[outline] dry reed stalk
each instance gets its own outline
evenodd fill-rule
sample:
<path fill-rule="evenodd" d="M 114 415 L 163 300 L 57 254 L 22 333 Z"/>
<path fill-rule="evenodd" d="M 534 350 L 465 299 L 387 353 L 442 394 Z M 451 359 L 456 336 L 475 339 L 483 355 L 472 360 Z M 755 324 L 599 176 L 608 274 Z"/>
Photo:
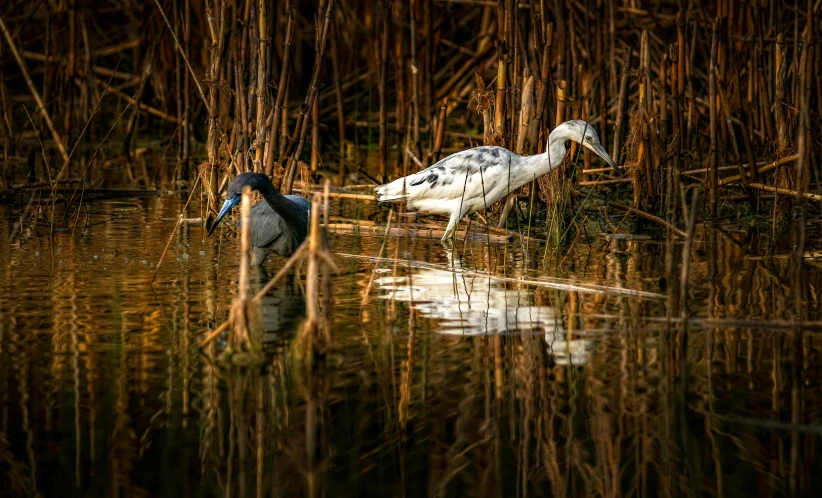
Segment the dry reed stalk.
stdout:
<path fill-rule="evenodd" d="M 709 188 L 709 200 L 710 216 L 716 217 L 717 211 L 718 164 L 717 137 L 717 89 L 716 76 L 718 41 L 718 20 L 713 21 L 711 33 L 711 44 L 709 68 L 709 125 L 710 139 L 708 184 Z"/>
<path fill-rule="evenodd" d="M 25 63 L 19 52 L 7 27 L 4 18 L 0 14 L 0 30 L 2 30 L 12 54 L 17 62 L 22 75 L 31 94 L 37 104 L 39 113 L 49 129 L 56 147 L 60 153 L 62 158 L 65 163 L 69 163 L 69 156 L 62 139 L 53 122 L 42 99 L 31 78 Z"/>
<path fill-rule="evenodd" d="M 250 139 L 248 127 L 249 122 L 248 115 L 248 106 L 245 98 L 239 97 L 234 99 L 235 105 L 235 115 L 239 118 L 234 120 L 232 134 L 229 144 L 229 149 L 236 152 L 234 166 L 238 174 L 247 171 L 246 151 L 247 147 L 246 141 Z M 246 96 L 246 90 L 244 86 L 243 67 L 238 61 L 235 65 L 235 87 L 237 96 Z"/>
<path fill-rule="evenodd" d="M 169 29 L 175 42 L 176 47 L 186 64 L 189 72 L 185 74 L 194 76 L 194 82 L 197 87 L 202 100 L 205 106 L 209 108 L 209 102 L 189 61 L 187 55 L 190 51 L 190 0 L 185 0 L 185 25 L 184 34 L 185 48 L 179 43 L 174 30 L 158 0 L 154 1 L 163 18 L 166 25 Z M 207 9 L 211 0 L 207 0 Z"/>
<path fill-rule="evenodd" d="M 566 92 L 567 82 L 564 80 L 558 80 L 556 88 L 556 114 L 554 122 L 554 127 L 565 121 L 566 117 Z"/>
<path fill-rule="evenodd" d="M 576 183 L 576 186 L 584 187 L 585 186 L 593 187 L 603 185 L 610 185 L 626 183 L 632 183 L 634 179 L 630 178 L 616 178 L 618 179 L 603 180 L 581 181 Z"/>
<path fill-rule="evenodd" d="M 668 184 L 668 204 L 669 222 L 675 226 L 679 217 L 679 210 L 677 209 L 681 182 L 680 157 L 681 149 L 683 141 L 683 130 L 681 114 L 681 97 L 679 91 L 679 78 L 680 72 L 679 51 L 677 45 L 673 44 L 669 46 L 669 52 L 671 63 L 671 93 L 672 139 L 671 150 L 673 159 L 671 169 L 670 180 Z"/>
<path fill-rule="evenodd" d="M 139 101 L 138 94 L 134 96 L 130 96 L 118 90 L 106 82 L 96 78 L 94 78 L 97 84 L 104 89 L 106 93 L 110 93 L 118 97 L 132 105 L 150 114 L 173 123 L 180 123 L 179 119 L 160 110 Z"/>
<path fill-rule="evenodd" d="M 537 153 L 541 152 L 544 145 L 538 138 L 541 129 L 544 123 L 548 128 L 545 132 L 546 137 L 551 131 L 550 119 L 544 120 L 546 112 L 550 117 L 549 106 L 545 106 L 549 99 L 549 91 L 552 83 L 550 66 L 552 53 L 553 35 L 553 23 L 549 23 L 545 29 L 545 43 L 540 64 L 539 78 L 537 84 L 537 90 L 536 105 L 528 124 L 529 128 L 528 134 L 531 146 Z M 540 37 L 534 37 L 538 40 Z"/>
<path fill-rule="evenodd" d="M 190 134 L 192 129 L 191 124 L 191 80 L 193 75 L 191 70 L 184 72 L 182 93 L 183 97 L 183 117 L 182 121 L 183 131 L 183 146 L 182 162 L 184 167 L 187 166 L 190 156 Z M 183 45 L 181 46 L 175 35 L 174 37 L 178 52 L 188 67 L 187 56 L 190 52 L 191 15 L 190 10 L 191 4 L 191 0 L 184 0 L 183 19 Z M 204 103 L 207 102 L 199 85 L 199 82 L 195 76 L 194 80 L 197 85 Z"/>
<path fill-rule="evenodd" d="M 328 198 L 351 199 L 363 201 L 377 202 L 374 195 L 364 194 L 359 194 L 343 192 L 331 192 L 328 194 Z M 301 188 L 295 188 L 294 191 L 299 192 L 304 194 L 308 192 Z"/>
<path fill-rule="evenodd" d="M 751 205 L 755 206 L 756 202 L 752 193 L 748 188 L 748 184 L 752 178 L 749 175 L 745 170 L 742 164 L 742 158 L 737 141 L 733 126 L 733 121 L 731 115 L 730 106 L 722 84 L 718 84 L 721 107 L 725 117 L 727 128 L 727 134 L 732 146 L 741 181 L 745 187 L 750 199 Z M 713 71 L 717 79 L 719 79 L 719 70 L 714 66 Z M 753 170 L 756 171 L 755 164 L 752 164 Z"/>
<path fill-rule="evenodd" d="M 241 211 L 242 221 L 241 251 L 238 290 L 238 298 L 233 301 L 229 314 L 230 323 L 227 352 L 231 362 L 237 365 L 245 365 L 258 364 L 263 361 L 262 350 L 262 320 L 260 302 L 250 298 L 250 292 L 251 278 L 250 274 L 251 232 L 251 220 L 250 216 L 252 197 L 252 191 L 250 185 L 243 188 Z"/>
<path fill-rule="evenodd" d="M 308 242 L 304 242 L 292 255 L 272 279 L 253 297 L 253 301 L 260 303 L 262 299 L 293 267 L 304 259 L 308 250 Z M 207 334 L 201 341 L 199 345 L 201 349 L 206 346 L 218 337 L 230 327 L 232 323 L 231 320 L 227 320 L 218 327 Z"/>
<path fill-rule="evenodd" d="M 302 357 L 310 363 L 316 355 L 323 355 L 331 343 L 329 324 L 323 318 L 320 302 L 320 277 L 321 267 L 326 260 L 330 261 L 330 257 L 325 254 L 323 229 L 320 222 L 322 199 L 320 193 L 313 193 L 312 200 L 311 217 L 307 256 L 308 261 L 306 279 L 306 319 L 299 333 L 298 342 Z"/>
<path fill-rule="evenodd" d="M 339 32 L 340 30 L 338 19 L 333 26 L 334 43 L 332 43 L 331 57 L 332 67 L 332 82 L 335 101 L 335 107 L 337 119 L 339 150 L 340 155 L 343 156 L 345 152 L 346 128 L 343 92 L 341 82 L 339 57 L 340 47 L 342 43 Z M 341 171 L 344 171 L 344 165 L 341 165 Z"/>
<path fill-rule="evenodd" d="M 184 114 L 182 81 L 181 56 L 179 49 L 174 51 L 175 63 L 174 75 L 175 77 L 175 96 L 177 113 L 176 117 L 179 122 L 185 123 Z M 183 174 L 182 170 L 184 162 L 184 143 L 186 139 L 185 133 L 186 127 L 184 123 L 183 125 L 177 127 L 177 163 L 174 178 L 175 182 L 181 180 Z M 179 31 L 181 23 L 179 17 L 180 10 L 178 4 L 178 0 L 172 0 L 173 20 L 174 20 L 173 27 L 174 38 L 178 39 Z"/>
<path fill-rule="evenodd" d="M 222 59 L 226 35 L 226 0 L 207 0 L 205 4 L 206 17 L 208 21 L 208 31 L 211 43 L 209 53 L 209 61 L 206 72 L 208 80 L 209 98 L 207 106 L 208 114 L 208 128 L 206 145 L 208 160 L 205 173 L 204 184 L 208 192 L 208 206 L 211 212 L 217 212 L 218 190 L 220 161 L 218 152 L 219 142 L 219 90 L 222 73 Z"/>
<path fill-rule="evenodd" d="M 450 78 L 437 90 L 435 95 L 437 100 L 447 97 L 451 92 L 466 76 L 471 70 L 476 70 L 477 66 L 494 46 L 488 39 L 493 35 L 487 33 L 481 37 L 477 49 L 474 53 L 473 57 L 458 68 Z M 493 25 L 491 22 L 488 29 L 492 29 Z"/>
<path fill-rule="evenodd" d="M 412 237 L 416 239 L 425 239 L 440 240 L 446 231 L 440 227 L 419 227 L 419 228 L 404 226 L 388 227 L 364 225 L 359 223 L 335 223 L 328 226 L 330 232 L 345 234 L 369 234 L 389 236 L 398 238 L 407 237 Z M 458 231 L 456 238 L 459 240 L 469 240 L 482 243 L 487 242 L 498 244 L 504 244 L 514 239 L 507 235 L 485 234 L 474 232 L 466 231 Z"/>
<path fill-rule="evenodd" d="M 494 125 L 496 132 L 503 140 L 503 145 L 507 143 L 505 105 L 507 86 L 507 62 L 508 38 L 515 36 L 507 31 L 507 24 L 505 20 L 506 11 L 505 4 L 502 0 L 499 4 L 497 27 L 498 31 L 497 36 L 497 65 L 496 88 L 496 98 L 494 110 Z"/>
<path fill-rule="evenodd" d="M 64 125 L 63 133 L 71 143 L 73 115 L 75 106 L 74 103 L 75 90 L 74 79 L 76 71 L 76 59 L 77 39 L 76 35 L 77 21 L 77 13 L 76 0 L 68 0 L 67 12 L 68 16 L 68 49 L 66 65 L 64 75 L 64 84 L 65 88 L 63 97 L 65 102 Z"/>
<path fill-rule="evenodd" d="M 420 103 L 419 94 L 419 67 L 417 55 L 416 29 L 416 13 L 417 9 L 416 0 L 410 0 L 409 7 L 409 19 L 410 27 L 409 31 L 410 37 L 410 50 L 409 71 L 412 92 L 411 105 L 412 112 L 411 117 L 411 127 L 412 133 L 410 139 L 415 146 L 419 145 L 420 131 L 420 112 L 419 107 Z"/>
<path fill-rule="evenodd" d="M 649 42 L 647 30 L 643 30 L 641 35 L 639 91 L 639 132 L 640 136 L 639 149 L 637 160 L 637 169 L 642 180 L 642 187 L 638 190 L 635 186 L 635 191 L 645 191 L 640 203 L 635 203 L 635 207 L 641 204 L 646 204 L 653 208 L 655 204 L 655 191 L 651 139 L 652 105 L 651 94 Z"/>
<path fill-rule="evenodd" d="M 534 105 L 533 91 L 534 83 L 534 76 L 529 76 L 523 80 L 525 81 L 522 90 L 518 130 L 516 134 L 516 141 L 515 152 L 520 155 L 525 155 L 525 150 L 529 121 L 531 121 Z M 529 144 L 532 148 L 534 144 Z"/>
<path fill-rule="evenodd" d="M 290 193 L 307 132 L 309 120 L 307 119 L 306 114 L 313 105 L 314 100 L 317 96 L 319 88 L 319 80 L 329 28 L 333 13 L 336 0 L 328 0 L 328 5 L 325 6 L 325 16 L 321 28 L 316 37 L 316 51 L 314 64 L 309 89 L 306 96 L 305 102 L 300 111 L 301 119 L 297 121 L 302 125 L 295 128 L 295 135 L 299 131 L 299 141 L 292 157 L 289 158 L 289 165 L 284 176 L 281 190 L 285 195 Z"/>
<path fill-rule="evenodd" d="M 287 83 L 291 64 L 290 63 L 294 32 L 294 12 L 293 8 L 286 8 L 287 21 L 284 41 L 282 62 L 276 99 L 272 111 L 272 123 L 269 131 L 271 138 L 266 148 L 265 165 L 265 173 L 269 176 L 273 176 L 274 158 L 274 150 L 276 143 L 275 138 L 281 126 L 281 119 L 285 113 L 284 104 L 285 100 Z M 281 130 L 285 131 L 285 125 L 283 122 Z"/>
<path fill-rule="evenodd" d="M 748 183 L 748 187 L 756 189 L 780 194 L 788 196 L 800 197 L 806 199 L 817 201 L 822 201 L 822 195 L 805 192 L 801 190 L 789 189 L 758 183 Z"/>
<path fill-rule="evenodd" d="M 266 132 L 266 115 L 265 108 L 267 92 L 266 88 L 268 83 L 267 75 L 268 71 L 267 63 L 268 57 L 269 38 L 267 0 L 259 0 L 257 13 L 258 25 L 257 79 L 256 98 L 256 136 L 252 147 L 255 151 L 253 161 L 255 173 L 264 171 L 264 153 L 269 136 Z M 251 0 L 247 0 L 246 5 L 250 5 Z"/>
<path fill-rule="evenodd" d="M 625 51 L 619 90 L 617 113 L 615 121 L 614 137 L 613 148 L 611 154 L 613 161 L 620 165 L 620 161 L 622 142 L 622 131 L 626 109 L 626 103 L 628 88 L 628 74 L 631 66 L 632 48 L 628 47 Z"/>
<path fill-rule="evenodd" d="M 691 251 L 693 244 L 697 208 L 699 197 L 699 189 L 693 189 L 690 209 L 687 208 L 687 201 L 685 197 L 686 190 L 681 188 L 682 205 L 685 211 L 684 219 L 687 229 L 682 255 L 682 263 L 680 277 L 680 286 L 679 321 L 680 333 L 677 338 L 679 359 L 678 372 L 681 379 L 687 379 L 688 324 L 689 313 L 688 300 L 688 288 L 691 259 Z"/>
<path fill-rule="evenodd" d="M 659 144 L 663 153 L 658 155 L 658 162 L 655 167 L 662 167 L 664 153 L 668 147 L 668 88 L 669 57 L 667 51 L 663 51 L 660 62 L 659 97 Z M 666 184 L 670 174 L 667 167 L 663 170 L 665 173 Z M 666 188 L 666 197 L 667 195 L 667 186 Z"/>
<path fill-rule="evenodd" d="M 432 164 L 438 162 L 440 158 L 443 144 L 448 106 L 447 99 L 444 99 L 440 107 L 439 115 L 438 115 L 436 131 L 431 162 Z"/>
<path fill-rule="evenodd" d="M 382 28 L 382 35 L 379 39 L 379 59 L 378 72 L 379 78 L 378 89 L 379 111 L 379 168 L 378 179 L 384 183 L 387 179 L 388 140 L 387 119 L 386 86 L 387 82 L 388 64 L 389 11 L 391 10 L 390 1 L 388 4 L 385 1 L 381 2 Z"/>
<path fill-rule="evenodd" d="M 320 161 L 320 122 L 319 103 L 319 99 L 315 99 L 312 108 L 312 142 L 311 147 L 310 170 L 312 174 L 317 172 Z"/>
<path fill-rule="evenodd" d="M 436 69 L 434 65 L 436 61 L 436 50 L 439 43 L 439 33 L 435 34 L 433 30 L 433 0 L 425 0 L 421 2 L 422 18 L 422 38 L 425 42 L 422 65 L 421 77 L 423 80 L 422 107 L 424 120 L 428 127 L 431 133 L 433 124 L 434 97 L 433 80 L 434 73 Z"/>
<path fill-rule="evenodd" d="M 625 211 L 630 214 L 632 213 L 636 215 L 656 223 L 660 225 L 682 237 L 686 237 L 688 235 L 683 231 L 678 229 L 661 218 L 636 208 L 636 207 L 627 206 L 617 202 L 608 202 L 608 206 L 610 206 L 620 210 Z"/>

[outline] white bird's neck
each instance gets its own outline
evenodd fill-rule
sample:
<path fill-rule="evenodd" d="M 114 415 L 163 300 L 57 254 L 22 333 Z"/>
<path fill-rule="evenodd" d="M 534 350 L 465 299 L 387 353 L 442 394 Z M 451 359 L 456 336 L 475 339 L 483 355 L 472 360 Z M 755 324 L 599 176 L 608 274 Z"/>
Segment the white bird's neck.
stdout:
<path fill-rule="evenodd" d="M 519 179 L 520 186 L 544 175 L 559 167 L 567 152 L 564 144 L 569 140 L 569 138 L 562 127 L 557 127 L 549 136 L 547 151 L 541 154 L 519 157 Z"/>

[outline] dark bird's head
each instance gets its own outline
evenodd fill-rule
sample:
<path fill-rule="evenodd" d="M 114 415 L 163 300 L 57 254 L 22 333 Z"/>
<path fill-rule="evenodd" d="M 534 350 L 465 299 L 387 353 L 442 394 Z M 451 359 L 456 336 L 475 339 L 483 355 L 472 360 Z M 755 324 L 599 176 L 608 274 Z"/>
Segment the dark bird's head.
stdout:
<path fill-rule="evenodd" d="M 623 174 L 616 164 L 611 158 L 600 142 L 598 135 L 592 125 L 582 120 L 571 120 L 563 123 L 558 127 L 567 128 L 564 133 L 568 139 L 578 142 L 583 146 L 591 150 L 600 157 L 620 175 Z"/>
<path fill-rule="evenodd" d="M 235 177 L 228 185 L 226 189 L 225 200 L 216 218 L 209 229 L 208 236 L 212 233 L 225 216 L 241 201 L 243 188 L 246 186 L 250 186 L 252 190 L 256 190 L 264 193 L 276 189 L 268 176 L 260 173 L 246 172 Z"/>

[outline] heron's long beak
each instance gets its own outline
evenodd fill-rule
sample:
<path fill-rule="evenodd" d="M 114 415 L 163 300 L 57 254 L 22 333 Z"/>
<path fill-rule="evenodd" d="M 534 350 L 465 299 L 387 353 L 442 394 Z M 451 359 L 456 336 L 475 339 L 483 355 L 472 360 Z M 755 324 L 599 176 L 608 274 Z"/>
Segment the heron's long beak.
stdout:
<path fill-rule="evenodd" d="M 598 144 L 593 145 L 589 146 L 586 143 L 586 146 L 603 159 L 618 175 L 623 176 L 623 172 L 618 168 L 618 166 L 611 158 L 602 146 Z"/>
<path fill-rule="evenodd" d="M 232 209 L 236 205 L 240 202 L 241 196 L 237 195 L 230 199 L 226 199 L 216 218 L 209 229 L 208 233 L 209 237 L 216 228 L 221 221 Z"/>

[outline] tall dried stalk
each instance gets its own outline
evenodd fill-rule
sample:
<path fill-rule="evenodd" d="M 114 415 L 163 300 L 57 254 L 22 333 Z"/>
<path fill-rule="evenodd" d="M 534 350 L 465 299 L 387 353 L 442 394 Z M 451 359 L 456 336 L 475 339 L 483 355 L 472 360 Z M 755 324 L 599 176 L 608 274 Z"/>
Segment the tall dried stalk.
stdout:
<path fill-rule="evenodd" d="M 251 208 L 252 190 L 248 185 L 243 188 L 241 211 L 242 220 L 241 251 L 238 288 L 238 297 L 232 304 L 229 317 L 230 329 L 227 352 L 231 355 L 231 361 L 239 365 L 258 363 L 262 360 L 262 322 L 260 305 L 259 301 L 251 298 L 250 290 L 251 280 L 250 268 L 251 242 Z"/>
<path fill-rule="evenodd" d="M 382 33 L 379 37 L 379 62 L 378 69 L 379 79 L 378 88 L 379 110 L 379 164 L 378 179 L 382 182 L 386 182 L 388 152 L 387 147 L 388 140 L 387 117 L 386 88 L 388 72 L 388 63 L 389 15 L 391 8 L 391 3 L 383 1 L 380 8 L 381 18 Z"/>
<path fill-rule="evenodd" d="M 9 47 L 18 65 L 32 96 L 37 104 L 39 113 L 48 127 L 54 141 L 55 145 L 60 153 L 62 158 L 65 163 L 69 163 L 69 156 L 62 139 L 53 122 L 41 97 L 30 76 L 22 57 L 19 52 L 7 27 L 2 15 L 0 15 L 0 30 L 2 30 Z"/>
<path fill-rule="evenodd" d="M 325 14 L 321 29 L 317 34 L 316 45 L 316 52 L 314 66 L 312 73 L 310 86 L 303 106 L 300 111 L 299 130 L 299 141 L 293 155 L 289 159 L 289 165 L 284 176 L 281 190 L 286 194 L 291 193 L 293 183 L 299 160 L 304 144 L 308 128 L 309 120 L 306 115 L 312 107 L 319 90 L 319 80 L 329 28 L 333 13 L 336 0 L 329 0 L 324 10 Z"/>
<path fill-rule="evenodd" d="M 612 159 L 618 164 L 620 163 L 621 150 L 622 144 L 622 129 L 624 125 L 624 118 L 626 110 L 626 105 L 628 86 L 628 79 L 631 62 L 632 50 L 629 46 L 624 53 L 623 65 L 619 90 L 617 113 L 615 123 L 613 148 L 611 154 Z"/>
<path fill-rule="evenodd" d="M 715 70 L 717 66 L 718 24 L 718 20 L 715 20 L 712 26 L 711 36 L 711 40 L 709 84 L 709 122 L 710 130 L 709 171 L 708 182 L 710 193 L 709 197 L 710 215 L 715 218 L 717 214 L 718 159 L 717 145 L 717 95 Z"/>
<path fill-rule="evenodd" d="M 291 64 L 290 61 L 293 42 L 294 30 L 294 12 L 293 8 L 286 8 L 286 14 L 287 18 L 283 50 L 283 55 L 276 99 L 272 112 L 272 122 L 270 130 L 270 140 L 266 148 L 265 167 L 265 174 L 271 177 L 273 173 L 274 157 L 274 150 L 277 140 L 275 139 L 280 129 L 281 123 L 281 119 L 285 111 L 284 105 L 287 83 Z"/>
<path fill-rule="evenodd" d="M 208 205 L 211 211 L 216 212 L 218 206 L 219 170 L 221 166 L 218 153 L 220 132 L 219 123 L 219 89 L 222 71 L 222 57 L 226 34 L 226 0 L 205 0 L 205 7 L 211 43 L 209 53 L 209 63 L 207 73 L 209 91 L 208 100 L 208 133 L 206 145 L 208 159 L 207 170 L 203 172 L 205 185 L 208 192 Z M 203 221 L 208 222 L 208 217 Z"/>
<path fill-rule="evenodd" d="M 259 8 L 257 13 L 258 25 L 257 81 L 256 136 L 254 146 L 255 153 L 253 162 L 255 172 L 261 172 L 264 168 L 263 161 L 267 143 L 269 136 L 266 132 L 266 118 L 269 114 L 265 112 L 265 107 L 267 92 L 267 67 L 269 39 L 267 0 L 259 0 Z"/>

